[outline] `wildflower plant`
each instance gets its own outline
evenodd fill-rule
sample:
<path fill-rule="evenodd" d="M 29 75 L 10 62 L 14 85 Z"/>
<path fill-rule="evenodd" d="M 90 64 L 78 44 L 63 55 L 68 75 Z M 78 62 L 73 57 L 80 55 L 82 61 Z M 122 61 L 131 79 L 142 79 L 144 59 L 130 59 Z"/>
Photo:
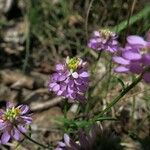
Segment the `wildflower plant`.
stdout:
<path fill-rule="evenodd" d="M 32 119 L 30 115 L 29 113 L 28 115 L 29 107 L 26 105 L 20 105 L 16 107 L 11 103 L 9 101 L 6 106 L 6 110 L 1 109 L 0 112 L 0 144 L 6 144 L 11 140 L 9 139 L 18 140 L 20 139 L 20 135 L 21 133 L 25 133 L 27 130 L 26 131 L 26 126 L 31 124 L 32 123 Z"/>
<path fill-rule="evenodd" d="M 106 120 L 117 120 L 114 109 L 112 117 L 108 112 L 131 90 L 140 82 L 143 80 L 150 85 L 150 32 L 146 32 L 146 39 L 138 35 L 130 35 L 126 37 L 126 43 L 124 44 L 118 42 L 118 36 L 119 34 L 109 29 L 103 28 L 99 30 L 94 30 L 88 41 L 86 46 L 91 49 L 98 59 L 89 67 L 87 67 L 87 62 L 79 57 L 75 56 L 72 58 L 68 57 L 63 61 L 56 64 L 54 72 L 49 76 L 48 85 L 48 90 L 57 96 L 67 100 L 61 106 L 65 109 L 63 119 L 58 118 L 62 123 L 60 128 L 63 132 L 64 136 L 62 140 L 57 143 L 56 148 L 39 143 L 26 134 L 27 128 L 32 122 L 32 118 L 29 112 L 29 106 L 23 104 L 16 107 L 13 103 L 8 102 L 5 109 L 0 109 L 0 145 L 6 145 L 13 140 L 20 141 L 21 137 L 21 133 L 26 138 L 44 149 L 65 150 L 90 150 L 109 149 L 118 150 L 122 149 L 119 138 L 119 145 L 117 136 L 110 136 L 113 134 L 107 134 L 96 129 L 92 127 L 98 124 L 100 125 L 99 129 L 103 129 L 103 122 Z M 109 101 L 106 101 L 109 90 L 109 85 L 111 80 L 112 70 L 116 73 L 126 73 L 127 75 L 130 73 L 136 75 L 133 81 L 129 84 L 125 85 L 122 79 L 120 79 L 123 88 L 114 91 L 117 96 L 113 97 L 110 93 Z M 100 63 L 101 52 L 109 52 L 112 62 L 107 59 L 105 63 L 109 63 L 107 72 L 99 79 L 97 76 L 96 71 L 99 60 Z M 79 21 L 73 16 L 69 17 L 69 22 L 75 22 L 70 24 L 74 24 Z M 29 54 L 30 43 L 28 39 L 26 46 Z M 56 31 L 55 28 L 47 22 L 46 26 L 53 27 L 52 33 Z M 106 76 L 108 80 L 97 86 Z M 61 37 L 64 37 L 63 33 L 59 27 L 59 31 L 57 34 L 61 33 Z M 62 7 L 67 8 L 63 1 L 59 7 L 64 6 Z M 126 25 L 122 28 L 123 21 L 121 24 L 121 30 L 126 28 Z M 106 103 L 105 107 L 101 107 L 102 102 Z M 63 16 L 58 11 L 60 20 Z M 110 68 L 114 65 L 110 64 L 112 63 L 116 64 L 115 68 Z M 90 7 L 92 6 L 93 0 L 90 1 Z M 55 44 L 54 48 L 59 44 L 54 42 Z M 91 80 L 91 79 L 95 80 L 94 85 Z M 97 101 L 101 96 L 100 103 Z M 26 59 L 25 65 L 27 64 L 28 59 Z M 98 87 L 98 91 L 93 89 Z M 61 22 L 68 22 L 68 17 L 67 20 Z M 48 35 L 46 32 L 40 32 Z M 68 115 L 69 109 L 71 113 Z M 91 77 L 89 71 L 93 76 Z M 45 7 L 47 5 L 41 5 Z M 39 38 L 41 42 L 42 38 Z M 77 104 L 71 104 L 73 103 L 79 103 Z M 88 9 L 89 14 L 90 9 Z M 133 20 L 137 18 L 136 16 Z M 104 59 L 108 56 L 106 55 Z M 92 67 L 93 64 L 94 70 Z M 67 102 L 69 102 L 69 106 Z"/>
<path fill-rule="evenodd" d="M 103 150 L 108 149 L 113 150 L 119 150 L 123 148 L 120 144 L 120 138 L 113 134 L 108 130 L 104 130 L 102 131 L 98 125 L 93 125 L 95 126 L 92 126 L 89 133 L 86 133 L 82 130 L 78 131 L 76 135 L 77 135 L 77 138 L 75 142 L 69 135 L 65 133 L 62 141 L 59 141 L 55 150 L 94 150 Z"/>
<path fill-rule="evenodd" d="M 118 44 L 117 37 L 116 33 L 113 32 L 108 29 L 101 29 L 98 31 L 93 31 L 93 33 L 91 37 L 88 42 L 88 47 L 98 52 L 101 51 L 107 51 L 112 53 L 116 51 L 117 51 L 118 47 Z"/>
<path fill-rule="evenodd" d="M 130 72 L 139 75 L 131 84 L 127 86 L 120 92 L 118 96 L 113 99 L 107 106 L 105 109 L 96 112 L 94 116 L 89 117 L 90 113 L 89 114 L 87 109 L 91 108 L 86 103 L 86 109 L 87 115 L 89 119 L 83 123 L 83 121 L 79 121 L 72 122 L 72 124 L 65 128 L 68 128 L 68 131 L 73 131 L 80 127 L 87 126 L 88 123 L 90 126 L 98 121 L 105 119 L 107 120 L 114 119 L 104 115 L 118 102 L 119 102 L 122 97 L 126 94 L 143 79 L 148 83 L 150 82 L 150 54 L 149 52 L 150 44 L 149 40 L 145 41 L 142 37 L 134 35 L 127 37 L 127 42 L 124 48 L 120 47 L 115 33 L 108 30 L 103 30 L 99 31 L 94 31 L 93 36 L 88 43 L 88 47 L 98 52 L 105 50 L 112 53 L 113 57 L 112 56 L 113 61 L 119 65 L 114 70 L 115 72 L 120 73 L 128 73 Z M 51 75 L 49 82 L 49 90 L 54 92 L 58 96 L 62 96 L 66 98 L 70 99 L 71 102 L 75 102 L 76 100 L 80 101 L 84 99 L 83 96 L 88 86 L 89 75 L 86 69 L 85 64 L 81 59 L 73 58 L 67 58 L 65 62 L 66 63 L 58 64 L 54 67 L 56 71 Z M 93 145 L 90 142 L 95 140 L 89 136 L 85 136 L 82 134 L 78 135 L 81 137 L 78 142 L 74 142 L 67 134 L 64 134 L 64 140 L 59 142 L 55 150 L 68 150 L 93 149 Z M 148 32 L 146 36 L 149 36 Z M 124 84 L 122 80 L 120 81 Z"/>
<path fill-rule="evenodd" d="M 120 48 L 119 55 L 120 56 L 114 56 L 112 60 L 118 64 L 119 64 L 114 70 L 115 72 L 120 73 L 127 73 L 131 72 L 132 73 L 139 74 L 143 73 L 143 78 L 145 82 L 150 83 L 150 47 L 150 42 L 148 39 L 147 41 L 143 38 L 139 36 L 135 35 L 132 35 L 127 37 L 127 43 L 125 47 L 126 48 Z M 149 34 L 146 35 L 149 36 Z"/>
<path fill-rule="evenodd" d="M 86 62 L 83 62 L 83 60 L 79 58 L 71 58 L 67 57 L 65 62 L 61 64 L 56 64 L 55 68 L 55 72 L 50 76 L 50 78 L 48 86 L 49 90 L 54 92 L 57 96 L 62 96 L 66 98 L 68 98 L 69 101 L 72 102 L 78 101 L 83 102 L 85 101 L 85 97 L 84 96 L 87 89 L 88 88 L 89 74 L 86 67 Z"/>

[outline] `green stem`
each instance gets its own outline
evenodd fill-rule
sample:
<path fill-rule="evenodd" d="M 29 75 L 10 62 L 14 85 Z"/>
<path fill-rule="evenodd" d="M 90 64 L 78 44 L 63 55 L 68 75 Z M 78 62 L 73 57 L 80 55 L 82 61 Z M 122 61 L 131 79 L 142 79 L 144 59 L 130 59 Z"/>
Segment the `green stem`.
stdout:
<path fill-rule="evenodd" d="M 110 58 L 110 61 L 108 69 L 108 77 L 106 85 L 106 90 L 105 99 L 107 97 L 107 93 L 108 93 L 111 79 L 111 75 L 112 65 L 112 58 Z"/>
<path fill-rule="evenodd" d="M 96 60 L 97 62 L 98 63 L 101 57 L 102 51 L 102 49 L 98 54 L 98 56 Z"/>
<path fill-rule="evenodd" d="M 67 114 L 68 102 L 66 100 L 64 103 L 64 107 L 63 111 L 64 113 L 64 117 L 67 118 Z"/>
<path fill-rule="evenodd" d="M 25 49 L 26 47 L 26 52 L 23 66 L 22 70 L 24 74 L 26 71 L 26 67 L 27 69 L 29 59 L 30 51 L 30 27 L 31 29 L 30 25 L 31 27 L 29 19 L 29 14 L 31 6 L 31 5 L 30 1 L 27 5 L 28 5 L 27 10 L 27 15 L 25 16 L 26 24 L 27 24 L 26 31 L 26 44 Z"/>
<path fill-rule="evenodd" d="M 98 58 L 97 56 L 96 61 L 92 70 L 92 75 L 95 75 L 93 76 L 95 79 L 96 69 L 97 67 L 101 57 L 102 52 L 101 50 L 98 54 Z M 85 112 L 87 113 L 91 104 L 90 101 L 88 101 L 85 108 Z M 91 92 L 93 88 L 89 88 L 88 95 L 88 100 L 91 99 L 90 94 L 91 96 Z"/>
<path fill-rule="evenodd" d="M 24 136 L 25 137 L 30 141 L 40 146 L 40 147 L 44 147 L 42 148 L 52 150 L 49 146 L 46 146 L 36 141 L 24 133 L 20 131 Z"/>
<path fill-rule="evenodd" d="M 130 21 L 128 24 L 128 20 L 123 21 L 117 25 L 112 28 L 113 31 L 117 31 L 117 33 L 118 33 L 123 30 L 127 27 L 127 22 L 129 27 L 130 26 L 134 24 L 136 22 L 143 18 L 148 16 L 150 13 L 150 5 L 145 6 L 139 13 L 138 13 L 130 17 Z"/>
<path fill-rule="evenodd" d="M 89 15 L 92 5 L 94 1 L 95 0 L 91 0 L 87 11 L 85 22 L 85 27 L 86 37 L 88 40 L 88 23 Z"/>
<path fill-rule="evenodd" d="M 95 61 L 96 61 L 94 65 L 92 70 L 92 74 L 95 74 L 96 72 L 96 67 L 97 67 L 101 57 L 102 52 L 101 50 L 98 54 L 98 55 Z"/>
<path fill-rule="evenodd" d="M 127 93 L 135 86 L 142 80 L 142 75 L 144 74 L 142 74 L 137 78 L 128 86 L 116 97 L 113 101 L 109 104 L 108 105 L 105 109 L 94 118 L 94 120 L 98 117 L 102 116 L 112 108 L 123 96 Z"/>

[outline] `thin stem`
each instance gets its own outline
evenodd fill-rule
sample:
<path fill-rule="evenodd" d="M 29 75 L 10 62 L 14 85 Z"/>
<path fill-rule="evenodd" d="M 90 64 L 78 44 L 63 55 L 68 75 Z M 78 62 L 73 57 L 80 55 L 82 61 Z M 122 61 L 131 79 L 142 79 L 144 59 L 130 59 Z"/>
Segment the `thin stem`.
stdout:
<path fill-rule="evenodd" d="M 92 70 L 92 74 L 95 76 L 96 72 L 96 70 L 98 63 L 99 62 L 101 57 L 102 52 L 101 50 L 98 54 L 98 56 L 96 60 L 96 64 L 95 62 L 94 66 Z M 85 108 L 85 112 L 87 113 L 89 109 L 91 104 L 90 101 L 88 101 Z M 88 100 L 92 98 L 91 97 L 90 98 L 91 94 L 92 89 L 95 89 L 93 88 L 89 88 L 88 96 Z M 94 78 L 95 78 L 95 77 L 94 77 Z"/>
<path fill-rule="evenodd" d="M 128 35 L 129 31 L 130 23 L 130 19 L 133 13 L 135 7 L 136 1 L 137 0 L 133 0 L 130 12 L 129 12 L 127 20 L 127 25 L 125 26 L 127 26 L 124 38 L 124 44 L 126 40 L 126 36 Z"/>
<path fill-rule="evenodd" d="M 67 114 L 68 102 L 66 100 L 64 103 L 64 107 L 63 111 L 64 113 L 64 117 L 67 118 Z"/>
<path fill-rule="evenodd" d="M 92 118 L 93 116 L 92 114 L 91 116 L 91 111 L 89 115 L 89 113 L 83 114 L 81 114 L 75 117 L 75 119 L 86 118 Z M 133 96 L 135 97 L 137 95 L 141 93 L 143 93 L 149 91 L 150 89 L 146 89 L 148 90 L 144 90 L 140 92 L 136 92 L 133 94 L 127 97 L 127 99 L 128 99 Z M 96 112 L 98 111 L 95 112 L 94 110 L 94 114 L 98 114 L 99 112 L 100 111 Z M 92 113 L 93 113 L 93 112 L 92 111 Z"/>
<path fill-rule="evenodd" d="M 129 22 L 129 26 L 133 25 L 134 23 L 142 19 L 143 18 L 148 16 L 150 12 L 149 5 L 146 6 L 138 13 L 132 16 L 131 17 Z M 125 20 L 123 21 L 117 25 L 112 28 L 112 31 L 117 31 L 117 33 L 118 33 L 123 30 L 127 27 L 127 22 L 129 21 Z"/>
<path fill-rule="evenodd" d="M 27 10 L 27 15 L 25 16 L 26 24 L 27 24 L 26 31 L 26 44 L 25 48 L 26 46 L 26 51 L 25 58 L 22 70 L 24 74 L 26 71 L 26 70 L 28 63 L 30 52 L 30 26 L 29 17 L 28 17 L 31 6 L 31 5 L 30 1 L 27 5 L 28 5 Z"/>
<path fill-rule="evenodd" d="M 46 146 L 36 141 L 24 133 L 19 130 L 28 140 L 40 146 L 40 147 L 44 147 L 42 148 L 52 150 L 49 146 Z"/>
<path fill-rule="evenodd" d="M 102 52 L 102 49 L 98 54 L 98 56 L 96 60 L 98 62 L 100 60 Z"/>
<path fill-rule="evenodd" d="M 112 58 L 110 58 L 110 61 L 108 69 L 108 77 L 106 85 L 106 92 L 105 96 L 106 98 L 109 88 L 111 79 L 111 75 L 112 65 Z"/>
<path fill-rule="evenodd" d="M 95 86 L 96 88 L 99 83 L 100 82 L 107 76 L 108 72 L 108 71 L 104 73 L 98 81 L 94 84 L 92 88 L 95 89 Z"/>
<path fill-rule="evenodd" d="M 85 22 L 85 27 L 86 37 L 88 40 L 88 21 L 89 15 L 92 5 L 94 1 L 95 0 L 91 0 L 87 11 Z"/>
<path fill-rule="evenodd" d="M 96 59 L 96 64 L 95 62 L 94 66 L 92 70 L 94 75 L 96 71 L 96 68 L 99 62 L 101 57 L 102 52 L 101 50 L 98 54 L 98 57 Z"/>
<path fill-rule="evenodd" d="M 142 74 L 137 78 L 128 86 L 114 99 L 111 103 L 109 103 L 107 107 L 100 113 L 94 118 L 94 120 L 98 117 L 102 116 L 112 108 L 123 96 L 127 93 L 135 86 L 142 80 L 142 75 L 144 74 Z M 98 113 L 97 111 L 96 114 Z"/>

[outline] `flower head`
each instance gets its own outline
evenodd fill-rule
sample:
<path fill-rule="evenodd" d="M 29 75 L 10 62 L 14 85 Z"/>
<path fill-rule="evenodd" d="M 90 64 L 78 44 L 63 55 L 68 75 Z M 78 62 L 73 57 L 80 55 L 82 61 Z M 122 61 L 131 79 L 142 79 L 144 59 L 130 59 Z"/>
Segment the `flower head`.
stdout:
<path fill-rule="evenodd" d="M 109 149 L 118 150 L 122 149 L 122 146 L 120 144 L 120 138 L 119 138 L 110 132 L 111 131 L 105 130 L 100 130 L 100 128 L 94 126 L 88 134 L 87 135 L 84 131 L 80 130 L 77 135 L 77 140 L 75 141 L 68 136 L 70 135 L 64 134 L 64 136 L 63 141 L 59 141 L 57 147 L 56 146 L 55 150 L 104 150 Z"/>
<path fill-rule="evenodd" d="M 129 72 L 137 74 L 143 73 L 144 70 L 143 79 L 146 81 L 144 82 L 150 83 L 150 70 L 149 72 L 150 64 L 150 42 L 148 39 L 147 41 L 143 38 L 139 36 L 133 35 L 127 37 L 127 43 L 125 47 L 126 48 L 121 48 L 119 52 L 119 56 L 115 56 L 113 57 L 113 61 L 120 65 L 114 69 L 115 72 L 122 73 L 129 73 Z M 148 71 L 145 71 L 146 70 Z"/>
<path fill-rule="evenodd" d="M 6 110 L 0 109 L 0 144 L 5 144 L 11 139 L 19 140 L 21 131 L 22 132 L 26 132 L 25 126 L 32 123 L 32 119 L 29 114 L 27 114 L 29 110 L 29 107 L 26 105 L 20 105 L 17 107 L 15 107 L 12 103 L 8 102 L 7 101 Z"/>
<path fill-rule="evenodd" d="M 56 72 L 52 74 L 50 78 L 48 86 L 49 90 L 54 92 L 57 96 L 62 96 L 68 98 L 70 101 L 81 100 L 81 101 L 85 99 L 84 96 L 88 86 L 88 79 L 89 75 L 85 66 L 87 64 L 80 59 L 78 58 L 71 58 L 67 57 L 65 62 L 61 64 L 57 64 L 55 67 Z"/>
<path fill-rule="evenodd" d="M 96 51 L 107 50 L 105 51 L 113 52 L 117 51 L 118 45 L 117 37 L 115 33 L 110 31 L 111 30 L 106 29 L 102 29 L 98 31 L 94 31 L 91 38 L 89 39 L 88 43 L 88 47 Z"/>

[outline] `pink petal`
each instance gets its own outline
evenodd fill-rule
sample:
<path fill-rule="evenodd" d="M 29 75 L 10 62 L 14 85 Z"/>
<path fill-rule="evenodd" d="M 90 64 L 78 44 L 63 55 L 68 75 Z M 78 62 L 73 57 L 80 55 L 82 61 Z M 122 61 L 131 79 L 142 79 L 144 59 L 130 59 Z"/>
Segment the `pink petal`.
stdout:
<path fill-rule="evenodd" d="M 20 105 L 20 107 L 18 106 L 20 108 L 21 112 L 20 112 L 22 115 L 28 112 L 29 108 L 27 105 Z"/>
<path fill-rule="evenodd" d="M 50 82 L 49 87 L 52 88 L 58 83 L 51 83 Z"/>
<path fill-rule="evenodd" d="M 129 68 L 122 66 L 118 66 L 120 67 L 117 67 L 113 70 L 116 72 L 121 73 L 125 73 L 129 72 Z"/>
<path fill-rule="evenodd" d="M 144 65 L 150 65 L 150 54 L 147 54 L 143 55 L 142 61 Z"/>
<path fill-rule="evenodd" d="M 72 73 L 72 75 L 74 78 L 78 78 L 79 76 L 77 72 L 73 72 L 75 73 Z"/>
<path fill-rule="evenodd" d="M 0 120 L 0 131 L 6 128 L 7 127 L 7 123 L 2 120 Z"/>
<path fill-rule="evenodd" d="M 53 150 L 61 150 L 63 149 L 58 147 Z"/>
<path fill-rule="evenodd" d="M 69 145 L 70 147 L 70 137 L 66 134 L 64 134 L 64 141 L 68 147 Z"/>
<path fill-rule="evenodd" d="M 8 131 L 7 131 L 3 133 L 1 137 L 1 143 L 3 144 L 7 144 L 10 139 L 10 133 L 9 135 Z"/>
<path fill-rule="evenodd" d="M 19 131 L 20 131 L 24 133 L 27 131 L 26 128 L 21 125 L 18 125 L 17 127 Z"/>
<path fill-rule="evenodd" d="M 93 36 L 99 37 L 100 35 L 101 34 L 97 31 L 94 31 L 93 34 Z"/>
<path fill-rule="evenodd" d="M 66 145 L 66 144 L 62 142 L 58 142 L 58 145 L 61 147 L 65 147 Z"/>
<path fill-rule="evenodd" d="M 56 84 L 53 88 L 54 93 L 55 92 L 59 90 L 60 89 L 60 85 L 58 84 Z"/>
<path fill-rule="evenodd" d="M 69 92 L 69 98 L 73 99 L 73 101 L 76 97 L 76 93 L 75 94 L 74 92 L 70 94 Z"/>
<path fill-rule="evenodd" d="M 64 65 L 60 64 L 57 64 L 55 67 L 57 68 L 55 69 L 59 71 L 64 69 Z"/>
<path fill-rule="evenodd" d="M 113 61 L 119 64 L 126 65 L 127 65 L 131 62 L 130 61 L 125 59 L 121 57 L 114 56 L 113 59 Z"/>
<path fill-rule="evenodd" d="M 69 85 L 67 89 L 68 93 L 72 94 L 74 92 L 73 87 L 72 89 Z"/>
<path fill-rule="evenodd" d="M 27 116 L 20 116 L 20 118 L 22 118 L 26 125 L 27 124 L 31 124 L 32 120 L 32 118 Z"/>
<path fill-rule="evenodd" d="M 89 77 L 89 76 L 88 72 L 84 71 L 85 72 L 80 73 L 79 76 L 84 78 Z"/>
<path fill-rule="evenodd" d="M 79 79 L 74 80 L 74 83 L 78 85 L 81 85 L 83 80 L 81 78 L 77 78 Z"/>
<path fill-rule="evenodd" d="M 66 79 L 66 75 L 64 74 L 62 75 L 59 77 L 58 76 L 58 81 L 64 81 Z"/>
<path fill-rule="evenodd" d="M 13 103 L 11 102 L 7 102 L 6 104 L 6 108 L 10 108 L 14 107 Z"/>
<path fill-rule="evenodd" d="M 19 140 L 20 136 L 20 132 L 15 128 L 14 127 L 11 131 L 11 135 L 15 140 Z"/>
<path fill-rule="evenodd" d="M 142 37 L 134 35 L 129 36 L 127 38 L 127 42 L 132 45 L 138 45 L 145 46 L 146 44 L 146 42 Z"/>
<path fill-rule="evenodd" d="M 59 90 L 57 93 L 58 96 L 62 95 L 63 91 Z"/>
<path fill-rule="evenodd" d="M 123 57 L 129 60 L 138 60 L 142 58 L 142 56 L 138 53 L 133 52 L 129 51 L 125 51 L 124 53 L 123 51 Z"/>

